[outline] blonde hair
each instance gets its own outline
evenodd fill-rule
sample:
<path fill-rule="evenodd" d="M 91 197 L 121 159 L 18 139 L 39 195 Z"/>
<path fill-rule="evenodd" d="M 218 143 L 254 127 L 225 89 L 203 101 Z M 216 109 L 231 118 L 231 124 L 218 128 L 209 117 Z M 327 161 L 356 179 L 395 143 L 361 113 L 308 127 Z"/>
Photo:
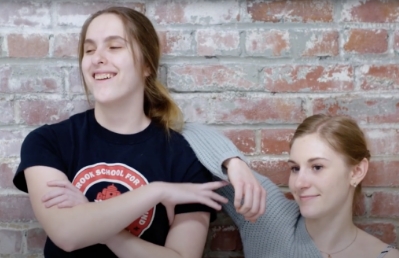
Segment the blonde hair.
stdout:
<path fill-rule="evenodd" d="M 154 27 L 148 18 L 141 13 L 132 9 L 124 7 L 111 7 L 97 12 L 90 16 L 85 22 L 81 30 L 79 44 L 79 62 L 80 68 L 84 54 L 84 43 L 86 36 L 87 30 L 91 22 L 97 17 L 103 14 L 115 14 L 122 20 L 130 44 L 133 50 L 133 43 L 137 44 L 143 65 L 149 70 L 149 75 L 145 78 L 144 97 L 144 111 L 145 115 L 165 128 L 168 133 L 170 128 L 176 131 L 181 131 L 183 124 L 183 116 L 181 111 L 177 105 L 173 100 L 167 88 L 159 82 L 157 75 L 161 53 L 159 39 Z M 83 83 L 87 97 L 89 92 L 85 81 Z M 83 79 L 82 68 L 80 70 Z"/>

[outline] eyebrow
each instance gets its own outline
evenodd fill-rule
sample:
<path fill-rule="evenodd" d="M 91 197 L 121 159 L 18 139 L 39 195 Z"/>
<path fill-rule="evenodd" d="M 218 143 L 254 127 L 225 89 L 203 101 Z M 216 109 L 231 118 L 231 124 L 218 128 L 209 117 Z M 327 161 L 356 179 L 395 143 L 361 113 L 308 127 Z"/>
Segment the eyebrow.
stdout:
<path fill-rule="evenodd" d="M 313 158 L 312 158 L 308 160 L 308 163 L 312 162 L 316 160 L 321 159 L 329 161 L 327 158 L 317 157 Z M 298 164 L 296 162 L 292 160 L 289 160 L 286 162 L 291 163 Z"/>
<path fill-rule="evenodd" d="M 126 44 L 127 40 L 120 36 L 113 35 L 115 36 L 109 36 L 104 39 L 105 42 L 107 42 L 115 40 L 121 40 L 125 42 Z M 95 44 L 94 40 L 90 39 L 85 39 L 84 44 Z"/>

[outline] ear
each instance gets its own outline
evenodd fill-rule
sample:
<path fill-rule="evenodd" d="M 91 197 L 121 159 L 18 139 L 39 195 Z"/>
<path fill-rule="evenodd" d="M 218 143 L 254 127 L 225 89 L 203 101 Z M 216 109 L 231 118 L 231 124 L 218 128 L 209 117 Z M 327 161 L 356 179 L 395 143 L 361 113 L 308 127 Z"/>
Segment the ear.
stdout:
<path fill-rule="evenodd" d="M 363 158 L 363 160 L 358 164 L 354 166 L 351 172 L 350 184 L 354 186 L 358 185 L 363 180 L 367 173 L 369 165 L 369 161 L 365 158 Z"/>
<path fill-rule="evenodd" d="M 144 78 L 148 77 L 151 73 L 150 70 L 147 65 L 144 65 L 143 70 L 143 74 Z"/>

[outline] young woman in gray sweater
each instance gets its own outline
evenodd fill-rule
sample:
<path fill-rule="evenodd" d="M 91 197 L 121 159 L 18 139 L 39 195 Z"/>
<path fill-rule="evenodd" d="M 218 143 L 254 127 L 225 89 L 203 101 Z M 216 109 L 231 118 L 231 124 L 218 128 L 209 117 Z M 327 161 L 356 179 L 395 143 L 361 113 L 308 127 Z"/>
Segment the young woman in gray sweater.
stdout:
<path fill-rule="evenodd" d="M 332 117 L 321 115 L 315 115 L 306 119 L 297 129 L 290 143 L 290 154 L 289 161 L 291 172 L 288 187 L 296 200 L 288 200 L 277 186 L 267 178 L 249 169 L 245 159 L 232 142 L 215 130 L 198 124 L 187 124 L 182 132 L 203 165 L 219 179 L 230 181 L 231 184 L 216 190 L 221 195 L 228 198 L 228 203 L 222 204 L 224 210 L 233 220 L 239 229 L 244 247 L 245 258 L 345 258 L 349 257 L 374 258 L 398 258 L 399 254 L 397 250 L 358 228 L 353 222 L 353 201 L 356 194 L 360 192 L 360 185 L 367 172 L 370 156 L 363 133 L 352 119 L 345 117 Z M 195 195 L 206 198 L 206 194 L 194 184 L 179 184 L 185 187 L 170 188 L 175 189 L 174 202 L 187 201 L 188 196 L 193 196 L 193 201 L 197 200 Z M 63 190 L 70 200 L 70 206 L 79 205 L 85 197 L 72 187 Z M 267 193 L 266 200 L 264 196 L 265 189 Z"/>
<path fill-rule="evenodd" d="M 277 186 L 266 177 L 250 171 L 241 154 L 231 142 L 216 131 L 208 127 L 197 125 L 186 125 L 183 135 L 189 142 L 200 161 L 217 177 L 228 181 L 230 173 L 234 174 L 241 173 L 243 179 L 255 176 L 267 193 L 266 212 L 253 223 L 246 220 L 236 210 L 234 203 L 235 196 L 234 185 L 238 184 L 237 180 L 229 185 L 218 190 L 220 194 L 228 198 L 229 202 L 223 205 L 223 209 L 233 220 L 239 229 L 243 243 L 245 258 L 273 258 L 292 257 L 301 258 L 345 258 L 349 257 L 374 258 L 399 258 L 399 252 L 373 236 L 358 228 L 353 222 L 353 202 L 355 195 L 360 193 L 361 182 L 367 173 L 370 156 L 363 133 L 353 119 L 340 116 L 332 117 L 321 115 L 314 115 L 304 120 L 297 129 L 290 143 L 290 156 L 288 161 L 291 171 L 288 187 L 296 200 L 288 200 Z M 227 173 L 222 172 L 222 164 L 227 165 Z"/>

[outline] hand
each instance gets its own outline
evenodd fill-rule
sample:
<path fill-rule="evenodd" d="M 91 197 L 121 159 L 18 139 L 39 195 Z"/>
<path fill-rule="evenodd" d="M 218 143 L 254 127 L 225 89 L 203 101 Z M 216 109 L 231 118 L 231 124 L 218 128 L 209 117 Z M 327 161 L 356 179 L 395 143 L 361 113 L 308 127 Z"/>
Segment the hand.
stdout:
<path fill-rule="evenodd" d="M 57 205 L 58 208 L 70 208 L 88 202 L 87 198 L 70 182 L 66 180 L 56 180 L 47 182 L 47 185 L 54 189 L 51 190 L 42 197 L 42 201 L 47 209 L 53 206 Z"/>
<path fill-rule="evenodd" d="M 266 206 L 266 191 L 260 184 L 253 174 L 251 170 L 245 162 L 238 158 L 233 158 L 226 160 L 223 164 L 227 169 L 228 177 L 235 190 L 234 205 L 237 212 L 243 215 L 246 220 L 253 222 L 255 222 L 260 216 L 264 214 Z"/>
<path fill-rule="evenodd" d="M 200 184 L 190 183 L 169 183 L 157 182 L 158 186 L 162 191 L 162 199 L 161 203 L 165 206 L 167 212 L 169 223 L 172 224 L 174 217 L 174 209 L 177 204 L 181 204 L 198 203 L 208 206 L 216 210 L 221 210 L 221 203 L 227 203 L 229 200 L 213 191 L 217 189 L 226 186 L 229 182 L 219 181 L 216 182 L 212 182 Z"/>

